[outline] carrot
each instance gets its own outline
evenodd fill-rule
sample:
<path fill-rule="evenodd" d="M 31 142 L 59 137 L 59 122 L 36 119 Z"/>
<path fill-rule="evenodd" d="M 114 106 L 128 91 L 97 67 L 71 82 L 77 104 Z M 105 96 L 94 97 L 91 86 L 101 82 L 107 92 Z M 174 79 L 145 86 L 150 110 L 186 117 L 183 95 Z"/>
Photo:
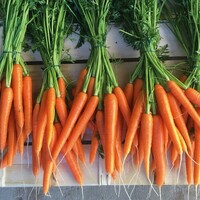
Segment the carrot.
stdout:
<path fill-rule="evenodd" d="M 178 136 L 179 136 L 179 140 L 181 144 L 182 150 L 186 152 L 187 154 L 188 152 L 186 143 L 179 130 L 176 128 Z M 191 151 L 191 149 L 188 150 Z"/>
<path fill-rule="evenodd" d="M 119 172 L 121 172 L 122 168 L 122 135 L 123 123 L 122 119 L 123 120 L 121 112 L 119 110 L 118 114 L 117 123 L 116 138 L 115 153 L 115 169 Z"/>
<path fill-rule="evenodd" d="M 93 164 L 96 158 L 96 156 L 98 149 L 98 140 L 97 135 L 98 135 L 96 130 L 95 129 L 92 133 L 92 136 L 90 150 L 89 161 L 91 165 Z"/>
<path fill-rule="evenodd" d="M 14 109 L 12 108 L 10 113 L 8 125 L 8 142 L 7 159 L 7 165 L 10 166 L 12 165 L 14 156 L 15 155 L 16 147 L 16 143 L 17 139 L 15 123 Z"/>
<path fill-rule="evenodd" d="M 163 121 L 162 119 L 163 130 L 164 138 L 164 145 L 165 153 L 166 153 L 168 149 L 169 137 L 168 131 L 166 126 L 164 122 Z"/>
<path fill-rule="evenodd" d="M 192 88 L 189 88 L 185 90 L 185 94 L 188 99 L 194 104 L 199 106 L 200 108 L 200 93 L 196 90 Z"/>
<path fill-rule="evenodd" d="M 44 136 L 45 128 L 46 128 L 47 118 L 46 106 L 47 96 L 47 89 L 43 94 L 43 95 L 40 108 L 38 116 L 37 124 L 37 128 L 36 133 L 37 131 L 37 136 L 35 138 L 35 150 L 38 155 L 40 151 L 41 150 Z"/>
<path fill-rule="evenodd" d="M 141 89 L 142 91 L 144 81 L 142 79 L 138 78 L 134 81 L 134 86 L 133 97 L 133 101 L 132 105 L 133 107 L 135 103 L 139 93 L 140 93 Z"/>
<path fill-rule="evenodd" d="M 70 151 L 65 155 L 65 159 L 74 177 L 77 182 L 81 185 L 83 184 L 83 178 L 81 170 L 78 164 L 75 156 L 72 151 Z M 63 151 L 63 152 L 66 152 L 65 147 L 65 146 L 64 144 Z M 63 153 L 63 154 L 64 155 L 66 153 Z"/>
<path fill-rule="evenodd" d="M 189 156 L 186 154 L 185 153 L 185 157 L 186 163 L 185 161 L 186 166 L 186 170 L 187 180 L 188 185 L 194 184 L 193 183 L 193 162 L 191 158 L 193 158 L 194 143 L 191 139 L 192 149 L 193 150 L 188 152 Z"/>
<path fill-rule="evenodd" d="M 152 172 L 156 171 L 156 164 L 155 159 L 153 159 L 151 160 L 150 169 L 150 173 L 154 173 Z"/>
<path fill-rule="evenodd" d="M 174 169 L 178 169 L 180 166 L 180 160 L 181 162 L 180 157 L 180 155 L 178 154 L 176 159 L 174 163 Z"/>
<path fill-rule="evenodd" d="M 87 103 L 85 108 L 83 112 L 80 116 L 77 122 L 69 136 L 67 141 L 66 142 L 66 153 L 70 151 L 73 147 L 74 143 L 76 142 L 78 138 L 81 134 L 83 130 L 87 125 L 92 115 L 94 114 L 95 110 L 97 107 L 99 99 L 97 96 L 92 96 Z"/>
<path fill-rule="evenodd" d="M 53 125 L 52 135 L 52 139 L 49 145 L 49 135 L 47 134 L 46 133 L 43 141 L 42 152 L 41 157 L 42 155 L 42 166 L 44 170 L 43 181 L 43 190 L 45 194 L 48 192 L 50 183 L 50 179 L 51 175 L 54 171 L 55 170 L 55 166 L 53 162 L 51 162 L 51 151 L 53 147 L 54 146 L 57 139 L 57 134 L 56 129 Z M 46 131 L 48 130 L 46 126 Z"/>
<path fill-rule="evenodd" d="M 188 114 L 185 108 L 185 107 L 182 106 L 180 107 L 183 118 L 185 123 L 186 123 L 189 115 Z"/>
<path fill-rule="evenodd" d="M 189 116 L 187 122 L 187 128 L 189 132 L 193 131 L 194 126 L 194 122 L 192 118 Z"/>
<path fill-rule="evenodd" d="M 105 141 L 104 126 L 104 114 L 102 110 L 98 110 L 96 114 L 96 126 L 100 136 L 100 140 L 104 151 L 105 151 Z"/>
<path fill-rule="evenodd" d="M 12 79 L 13 97 L 14 102 L 14 106 L 16 122 L 20 129 L 22 129 L 24 125 L 24 119 L 23 102 L 23 98 L 22 94 L 23 88 L 23 81 L 22 77 L 23 73 L 21 65 L 17 64 L 14 64 L 13 66 Z"/>
<path fill-rule="evenodd" d="M 76 143 L 77 149 L 77 154 L 79 158 L 83 164 L 86 164 L 85 154 L 82 142 L 81 143 L 81 138 L 79 137 L 76 142 L 75 145 Z"/>
<path fill-rule="evenodd" d="M 64 126 L 61 133 L 60 134 L 56 143 L 53 148 L 52 153 L 53 160 L 55 160 L 60 152 L 62 148 L 69 136 L 83 108 L 87 100 L 87 94 L 82 92 L 80 92 L 75 98 L 71 109 L 69 113 L 68 117 Z"/>
<path fill-rule="evenodd" d="M 143 141 L 144 157 L 144 166 L 147 178 L 148 179 L 149 179 L 150 163 L 151 148 L 152 144 L 153 125 L 153 119 L 152 114 L 148 113 L 144 113 L 142 116 L 141 121 L 141 136 Z"/>
<path fill-rule="evenodd" d="M 22 93 L 23 91 L 23 98 L 24 114 L 24 128 L 26 137 L 26 139 L 31 132 L 32 130 L 32 108 L 33 110 L 32 105 L 32 80 L 30 76 L 25 76 L 23 79 L 23 85 L 24 85 L 23 89 Z"/>
<path fill-rule="evenodd" d="M 90 78 L 87 90 L 88 100 L 89 100 L 91 96 L 92 96 L 94 91 L 95 77 L 90 77 Z"/>
<path fill-rule="evenodd" d="M 139 166 L 141 166 L 142 162 L 144 159 L 144 142 L 142 136 L 141 131 L 140 129 L 139 138 L 139 144 L 138 148 L 139 146 L 138 151 L 139 151 L 138 154 L 139 155 L 138 162 Z"/>
<path fill-rule="evenodd" d="M 124 88 L 124 93 L 126 97 L 128 104 L 130 108 L 131 109 L 132 109 L 133 95 L 134 84 L 130 83 L 127 83 L 125 89 Z"/>
<path fill-rule="evenodd" d="M 186 143 L 189 150 L 191 150 L 191 143 L 188 131 L 182 115 L 180 108 L 177 103 L 176 99 L 175 98 L 171 93 L 167 93 L 168 99 L 170 106 L 173 117 L 176 125 L 184 139 Z"/>
<path fill-rule="evenodd" d="M 113 91 L 118 101 L 119 110 L 120 110 L 125 120 L 127 125 L 128 125 L 130 120 L 131 114 L 130 108 L 125 95 L 123 91 L 120 87 L 115 87 Z"/>
<path fill-rule="evenodd" d="M 118 111 L 118 104 L 117 97 L 112 93 L 108 94 L 106 94 L 104 98 L 104 119 L 105 125 L 104 129 L 105 139 L 105 148 L 104 152 L 105 158 L 105 167 L 106 171 L 108 174 L 112 174 L 114 172 L 115 166 L 115 153 L 116 135 L 116 130 Z"/>
<path fill-rule="evenodd" d="M 55 122 L 57 123 L 54 123 L 54 126 L 56 130 L 57 136 L 59 136 L 62 130 L 62 126 L 59 122 Z"/>
<path fill-rule="evenodd" d="M 194 122 L 195 136 L 195 140 L 194 155 L 194 160 L 196 163 L 194 163 L 194 185 L 197 186 L 200 182 L 200 128 L 199 124 L 195 123 Z M 200 108 L 195 109 L 200 117 Z M 199 164 L 197 166 L 196 162 L 197 163 Z"/>
<path fill-rule="evenodd" d="M 55 116 L 55 106 L 56 98 L 55 89 L 52 87 L 48 89 L 47 96 L 46 105 L 47 119 L 46 130 L 47 128 L 46 132 L 47 136 L 47 143 L 48 147 L 50 147 L 51 139 L 52 139 L 53 129 L 53 124 Z"/>
<path fill-rule="evenodd" d="M 9 117 L 12 105 L 13 97 L 13 92 L 12 88 L 5 88 L 2 93 L 0 105 L 1 112 L 0 113 L 0 150 L 3 151 L 6 145 L 7 137 L 7 133 Z"/>
<path fill-rule="evenodd" d="M 156 168 L 156 181 L 155 179 L 156 184 L 160 187 L 164 184 L 166 175 L 166 169 L 165 152 L 165 148 L 164 144 L 165 140 L 164 135 L 164 129 L 162 119 L 159 115 L 155 115 L 154 117 L 153 115 L 153 128 L 152 147 L 152 151 L 155 162 Z"/>
<path fill-rule="evenodd" d="M 60 121 L 62 126 L 64 126 L 67 118 L 68 113 L 67 110 L 66 104 L 64 100 L 62 99 L 64 98 L 58 97 L 56 99 L 56 105 L 55 103 L 56 107 L 56 111 L 58 115 L 58 117 Z"/>
<path fill-rule="evenodd" d="M 58 80 L 58 85 L 60 93 L 60 97 L 65 101 L 66 95 L 66 85 L 64 79 L 61 77 L 59 77 Z"/>
<path fill-rule="evenodd" d="M 171 110 L 168 100 L 166 92 L 162 86 L 158 84 L 156 84 L 154 88 L 155 88 L 155 94 L 159 110 L 162 118 L 164 122 L 165 123 L 168 130 L 169 135 L 173 143 L 179 154 L 183 153 L 182 152 L 182 149 L 180 141 L 176 131 L 176 126 L 175 126 Z"/>
<path fill-rule="evenodd" d="M 168 81 L 167 84 L 171 92 L 178 101 L 184 106 L 188 113 L 193 119 L 197 124 L 200 124 L 200 118 L 195 110 L 193 106 L 188 99 L 184 93 L 181 89 L 176 83 L 172 81 Z"/>
<path fill-rule="evenodd" d="M 39 158 L 36 151 L 35 150 L 35 145 L 37 134 L 37 130 L 38 116 L 40 108 L 40 104 L 38 103 L 36 103 L 33 110 L 32 125 L 33 129 L 32 138 L 33 136 L 32 143 L 32 169 L 34 176 L 37 176 L 39 172 L 39 168 L 40 164 L 39 162 Z"/>
<path fill-rule="evenodd" d="M 174 145 L 172 143 L 171 150 L 171 156 L 170 154 L 171 161 L 173 168 L 175 166 L 175 162 L 178 156 L 178 153 Z"/>
<path fill-rule="evenodd" d="M 144 104 L 143 101 L 144 96 L 142 90 L 138 95 L 138 97 L 134 105 L 131 116 L 130 121 L 128 125 L 128 127 L 125 139 L 124 148 L 124 158 L 126 158 L 131 149 L 132 142 L 135 135 L 137 131 L 138 127 L 142 114 Z"/>
<path fill-rule="evenodd" d="M 17 137 L 17 144 L 18 150 L 21 156 L 23 155 L 24 149 L 24 145 L 25 137 L 24 139 L 25 134 L 24 133 L 24 129 L 21 129 L 16 123 Z"/>
<path fill-rule="evenodd" d="M 83 85 L 85 77 L 87 73 L 87 68 L 83 68 L 80 73 L 76 84 L 75 93 L 75 98 L 77 96 L 79 92 L 81 92 Z"/>

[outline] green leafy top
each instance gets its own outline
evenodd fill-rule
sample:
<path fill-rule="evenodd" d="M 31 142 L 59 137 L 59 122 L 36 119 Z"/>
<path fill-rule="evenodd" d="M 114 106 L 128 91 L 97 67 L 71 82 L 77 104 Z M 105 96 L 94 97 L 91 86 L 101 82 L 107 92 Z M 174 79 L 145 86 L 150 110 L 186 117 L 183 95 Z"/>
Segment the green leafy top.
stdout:
<path fill-rule="evenodd" d="M 39 49 L 40 52 L 45 65 L 46 66 L 59 66 L 61 62 L 63 46 L 64 46 L 64 40 L 72 31 L 72 25 L 73 19 L 71 13 L 69 10 L 69 4 L 64 0 L 51 1 L 47 0 L 42 0 L 36 1 L 32 0 L 30 4 L 30 13 L 32 21 L 28 29 L 28 33 L 32 40 L 31 47 L 32 51 Z"/>
<path fill-rule="evenodd" d="M 28 72 L 24 64 L 23 58 L 21 57 L 21 53 L 25 35 L 28 23 L 30 22 L 29 17 L 29 5 L 28 0 L 1 0 L 0 3 L 3 15 L 3 50 L 2 54 L 0 58 L 0 77 L 2 77 L 4 72 L 5 73 L 6 79 L 6 86 L 9 87 L 11 83 L 11 80 L 13 64 L 17 64 L 19 63 L 22 65 L 24 74 L 28 75 Z"/>
<path fill-rule="evenodd" d="M 186 53 L 188 60 L 188 62 L 191 68 L 191 71 L 189 76 L 185 83 L 187 87 L 191 86 L 199 90 L 200 92 L 200 87 L 199 78 L 200 74 L 199 70 L 200 66 L 200 1 L 198 0 L 173 0 L 171 1 L 167 1 L 164 8 L 163 12 L 165 16 L 168 20 L 170 24 L 169 25 L 170 28 L 177 38 L 184 49 Z"/>

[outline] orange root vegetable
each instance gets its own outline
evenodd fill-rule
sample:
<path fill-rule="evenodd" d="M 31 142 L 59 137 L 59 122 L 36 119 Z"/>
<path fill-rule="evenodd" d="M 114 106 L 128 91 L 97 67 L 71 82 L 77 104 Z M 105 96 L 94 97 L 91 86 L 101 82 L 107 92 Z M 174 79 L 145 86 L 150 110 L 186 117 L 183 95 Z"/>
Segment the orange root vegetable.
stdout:
<path fill-rule="evenodd" d="M 21 65 L 17 64 L 16 63 L 13 67 L 12 80 L 13 96 L 14 104 L 14 108 L 15 112 L 16 124 L 20 127 L 18 128 L 22 129 L 24 125 L 24 118 L 23 101 L 23 76 L 22 78 L 23 73 Z"/>
<path fill-rule="evenodd" d="M 182 154 L 182 149 L 178 134 L 177 133 L 175 124 L 173 118 L 171 110 L 167 96 L 167 94 L 163 87 L 161 85 L 157 84 L 155 86 L 155 94 L 159 110 L 162 118 L 168 130 L 169 135 L 173 143 L 179 154 Z"/>
<path fill-rule="evenodd" d="M 56 160 L 62 148 L 69 136 L 71 132 L 74 127 L 74 126 L 78 119 L 81 112 L 82 111 L 85 104 L 87 100 L 87 94 L 82 92 L 80 92 L 75 98 L 70 111 L 67 119 L 61 133 L 60 134 L 56 143 L 53 148 L 52 153 L 53 160 Z"/>
<path fill-rule="evenodd" d="M 12 88 L 5 88 L 3 91 L 1 96 L 0 109 L 1 113 L 0 111 L 0 150 L 3 151 L 6 146 L 7 137 L 8 123 L 11 110 L 13 99 L 13 92 Z"/>
<path fill-rule="evenodd" d="M 129 153 L 130 152 L 133 139 L 137 131 L 140 120 L 142 115 L 144 103 L 144 98 L 142 90 L 138 95 L 138 97 L 133 108 L 130 120 L 127 131 L 125 139 L 124 150 L 124 157 L 126 158 Z"/>
<path fill-rule="evenodd" d="M 24 129 L 26 137 L 27 138 L 31 132 L 32 130 L 32 108 L 33 110 L 32 106 L 33 102 L 32 104 L 32 80 L 30 76 L 25 76 L 23 79 L 23 86 L 24 84 L 23 91 L 23 98 L 24 114 Z"/>
<path fill-rule="evenodd" d="M 115 166 L 115 153 L 116 135 L 116 130 L 118 111 L 118 104 L 117 97 L 112 93 L 105 95 L 104 100 L 104 119 L 105 127 L 104 125 L 105 144 L 105 148 L 104 152 L 105 158 L 105 167 L 106 171 L 108 174 L 112 174 L 114 172 Z"/>

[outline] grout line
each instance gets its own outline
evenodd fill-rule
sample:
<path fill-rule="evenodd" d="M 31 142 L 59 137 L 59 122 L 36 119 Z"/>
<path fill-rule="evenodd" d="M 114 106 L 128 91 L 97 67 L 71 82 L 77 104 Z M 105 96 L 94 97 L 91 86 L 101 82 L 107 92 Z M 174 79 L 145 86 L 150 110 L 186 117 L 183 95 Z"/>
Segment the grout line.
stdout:
<path fill-rule="evenodd" d="M 139 60 L 139 58 L 116 58 L 114 59 L 110 59 L 111 62 L 115 62 L 119 61 L 126 62 L 138 62 Z M 87 59 L 79 59 L 81 60 L 72 61 L 74 62 L 66 61 L 62 61 L 61 64 L 82 64 L 87 62 Z M 173 57 L 168 57 L 166 61 L 185 60 L 188 58 L 185 56 L 171 56 Z M 24 62 L 28 65 L 43 65 L 43 62 L 41 61 L 26 61 Z"/>

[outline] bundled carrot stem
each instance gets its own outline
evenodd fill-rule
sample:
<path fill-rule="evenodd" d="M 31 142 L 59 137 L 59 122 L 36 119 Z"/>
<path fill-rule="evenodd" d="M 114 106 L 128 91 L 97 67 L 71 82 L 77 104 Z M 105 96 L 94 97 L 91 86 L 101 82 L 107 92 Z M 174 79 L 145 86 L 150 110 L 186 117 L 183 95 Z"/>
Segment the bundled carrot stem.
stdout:
<path fill-rule="evenodd" d="M 7 165 L 11 167 L 17 148 L 21 156 L 23 155 L 24 143 L 27 138 L 32 131 L 32 80 L 26 67 L 21 53 L 27 26 L 30 21 L 29 16 L 29 1 L 7 0 L 9 1 L 1 1 L 0 5 L 3 16 L 3 49 L 2 54 L 0 57 L 0 79 L 1 83 L 0 114 L 0 147 L 1 153 L 4 153 L 7 158 Z"/>

